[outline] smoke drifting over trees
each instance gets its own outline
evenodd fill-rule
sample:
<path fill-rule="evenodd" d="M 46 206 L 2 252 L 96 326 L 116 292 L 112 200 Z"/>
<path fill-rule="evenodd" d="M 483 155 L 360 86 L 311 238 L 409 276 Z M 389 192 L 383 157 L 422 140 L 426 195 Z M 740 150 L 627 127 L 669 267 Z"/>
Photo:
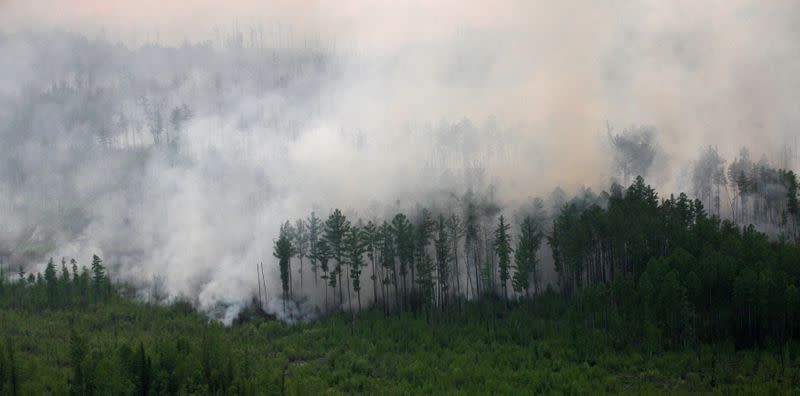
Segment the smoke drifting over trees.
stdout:
<path fill-rule="evenodd" d="M 787 232 L 792 192 L 798 188 L 786 171 L 798 170 L 797 137 L 800 132 L 800 55 L 796 43 L 800 14 L 797 4 L 738 1 L 715 5 L 671 4 L 507 2 L 488 9 L 479 3 L 365 7 L 353 1 L 320 6 L 312 12 L 288 3 L 245 2 L 215 14 L 208 1 L 168 6 L 149 1 L 103 6 L 90 2 L 53 1 L 47 6 L 13 1 L 0 4 L 0 178 L 0 259 L 8 269 L 42 270 L 49 257 L 76 257 L 85 266 L 96 253 L 116 278 L 143 287 L 146 295 L 185 296 L 208 310 L 248 302 L 260 287 L 252 267 L 263 260 L 268 297 L 314 290 L 309 300 L 320 307 L 344 301 L 357 305 L 380 302 L 376 294 L 407 295 L 402 286 L 439 296 L 475 296 L 502 278 L 504 294 L 532 294 L 555 282 L 554 264 L 567 271 L 579 263 L 562 250 L 553 254 L 544 236 L 570 238 L 553 230 L 582 230 L 565 211 L 608 206 L 609 197 L 595 194 L 617 181 L 627 187 L 639 174 L 665 192 L 685 191 L 705 202 L 707 213 L 758 226 L 774 236 Z M 286 219 L 296 219 L 283 229 L 305 227 L 307 240 L 284 240 L 298 249 L 287 273 L 279 272 L 272 248 Z M 364 223 L 342 224 L 326 221 L 335 208 Z M 512 254 L 495 256 L 490 252 L 504 248 L 504 225 L 510 225 Z M 590 276 L 574 274 L 572 282 L 603 277 L 601 258 Z M 438 276 L 415 283 L 417 268 L 427 268 Z M 340 269 L 342 261 L 357 262 L 355 278 Z M 406 230 L 421 226 L 428 233 L 422 240 Z M 398 266 L 383 260 L 382 248 L 398 258 Z"/>

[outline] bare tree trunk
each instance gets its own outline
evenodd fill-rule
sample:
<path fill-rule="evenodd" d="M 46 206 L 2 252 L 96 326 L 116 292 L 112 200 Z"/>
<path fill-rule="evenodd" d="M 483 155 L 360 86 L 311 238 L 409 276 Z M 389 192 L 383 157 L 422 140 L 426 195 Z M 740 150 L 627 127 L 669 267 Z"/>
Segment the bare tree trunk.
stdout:
<path fill-rule="evenodd" d="M 339 262 L 339 269 L 337 272 L 338 279 L 339 297 L 340 297 L 339 302 L 340 310 L 343 303 L 343 290 L 342 277 L 341 279 L 342 273 L 341 265 Z"/>
<path fill-rule="evenodd" d="M 263 308 L 262 291 L 260 276 L 260 272 L 258 264 L 257 265 L 257 278 L 259 297 L 259 309 Z"/>
<path fill-rule="evenodd" d="M 351 291 L 351 285 L 350 287 L 351 279 L 350 269 L 348 266 L 347 283 L 348 305 L 351 312 L 353 312 L 352 306 Z"/>
<path fill-rule="evenodd" d="M 471 274 L 471 270 L 469 267 L 469 255 L 467 254 L 466 245 L 465 247 L 465 271 L 467 275 L 467 291 L 466 289 L 467 299 L 471 294 L 474 298 L 475 291 L 474 290 L 475 288 L 472 283 Z"/>
<path fill-rule="evenodd" d="M 375 253 L 373 249 L 371 258 L 372 257 L 371 261 L 372 267 L 372 271 L 373 289 L 374 297 L 373 302 L 374 300 L 374 306 L 377 306 L 378 302 L 377 282 L 378 278 L 378 274 L 376 269 L 375 260 Z"/>
<path fill-rule="evenodd" d="M 292 261 L 290 257 L 288 267 L 289 265 L 288 272 L 288 287 L 289 285 L 288 291 L 288 295 L 292 295 L 294 293 L 292 292 L 293 286 L 293 280 L 291 268 L 291 263 Z"/>
<path fill-rule="evenodd" d="M 477 241 L 474 241 L 473 246 L 473 262 L 475 270 L 475 285 L 476 297 L 480 296 L 482 287 L 480 277 L 480 259 L 479 261 L 480 254 Z"/>
<path fill-rule="evenodd" d="M 318 271 L 317 266 L 319 265 L 316 261 L 316 259 L 312 259 L 312 269 L 314 281 L 314 284 L 315 290 L 318 286 Z"/>
<path fill-rule="evenodd" d="M 401 307 L 401 310 L 405 310 L 407 308 L 408 304 L 407 279 L 407 275 L 402 275 L 403 287 L 403 295 Z"/>
<path fill-rule="evenodd" d="M 488 231 L 488 227 L 484 227 L 484 248 L 487 252 L 489 268 L 489 273 L 488 280 L 490 284 L 489 286 L 489 291 L 492 295 L 496 295 L 496 287 L 498 282 L 496 278 L 497 274 L 497 270 L 495 261 L 495 257 L 492 245 L 490 241 Z"/>
<path fill-rule="evenodd" d="M 394 269 L 392 274 L 395 291 L 394 300 L 395 298 L 395 308 L 399 310 L 399 306 L 401 302 L 400 298 L 398 282 L 397 271 L 397 264 L 398 263 L 394 262 Z"/>
<path fill-rule="evenodd" d="M 261 267 L 261 281 L 263 282 L 264 288 L 264 295 L 265 301 L 266 303 L 267 295 L 267 287 L 265 279 L 265 275 L 263 267 L 263 262 L 260 263 Z"/>
<path fill-rule="evenodd" d="M 453 252 L 454 252 L 453 256 L 454 260 L 453 272 L 455 276 L 457 294 L 455 295 L 460 296 L 461 292 L 460 281 L 460 276 L 458 260 L 458 238 L 454 237 L 453 248 Z"/>
<path fill-rule="evenodd" d="M 410 293 L 408 296 L 408 305 L 411 306 L 411 302 L 416 298 L 418 293 L 417 286 L 417 279 L 415 269 L 419 263 L 422 258 L 418 257 L 414 259 L 413 258 L 410 266 L 411 268 L 411 282 L 409 287 Z"/>
<path fill-rule="evenodd" d="M 388 292 L 389 286 L 387 282 L 386 284 L 387 277 L 385 273 L 386 269 L 381 265 L 379 272 L 381 275 L 381 286 L 382 302 L 384 307 L 384 311 L 387 316 L 389 312 L 388 301 Z M 381 255 L 382 264 L 384 259 Z"/>

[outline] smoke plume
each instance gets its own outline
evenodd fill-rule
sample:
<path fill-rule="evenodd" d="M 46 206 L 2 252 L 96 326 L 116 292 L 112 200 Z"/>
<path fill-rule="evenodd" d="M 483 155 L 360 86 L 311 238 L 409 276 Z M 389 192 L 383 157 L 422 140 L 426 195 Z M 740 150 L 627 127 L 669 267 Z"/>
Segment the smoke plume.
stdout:
<path fill-rule="evenodd" d="M 333 207 L 366 219 L 385 216 L 420 205 L 444 205 L 450 193 L 486 190 L 508 214 L 560 186 L 572 194 L 586 187 L 599 190 L 639 172 L 666 192 L 692 189 L 691 167 L 709 145 L 730 162 L 743 146 L 781 167 L 798 169 L 796 149 L 800 125 L 800 3 L 789 1 L 659 1 L 504 1 L 494 4 L 474 1 L 324 2 L 316 3 L 243 1 L 223 6 L 211 1 L 10 1 L 0 2 L 0 192 L 0 253 L 8 268 L 42 266 L 47 257 L 75 257 L 85 265 L 93 253 L 103 256 L 114 278 L 151 289 L 157 282 L 169 298 L 189 298 L 208 311 L 226 307 L 219 316 L 228 322 L 258 290 L 255 263 L 265 262 L 268 295 L 278 297 L 281 287 L 271 245 L 283 220 L 305 217 L 313 210 L 323 218 Z M 632 168 L 620 169 L 620 141 L 637 161 Z M 304 308 L 292 305 L 298 317 L 308 318 Z"/>

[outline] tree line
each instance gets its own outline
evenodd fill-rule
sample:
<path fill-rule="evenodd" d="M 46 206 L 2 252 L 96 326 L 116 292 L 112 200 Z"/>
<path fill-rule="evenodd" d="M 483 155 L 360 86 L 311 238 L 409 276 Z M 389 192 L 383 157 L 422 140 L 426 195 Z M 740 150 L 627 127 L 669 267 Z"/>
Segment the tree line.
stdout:
<path fill-rule="evenodd" d="M 752 223 L 772 228 L 771 233 L 782 233 L 796 239 L 798 233 L 796 215 L 798 208 L 797 194 L 798 184 L 794 171 L 772 167 L 765 157 L 757 161 L 753 161 L 748 150 L 743 148 L 730 164 L 726 166 L 726 162 L 712 146 L 702 151 L 700 156 L 693 166 L 692 184 L 695 195 L 709 204 L 711 213 L 720 216 L 724 213 L 735 222 L 745 224 Z"/>
<path fill-rule="evenodd" d="M 465 297 L 492 295 L 506 299 L 511 295 L 526 296 L 540 287 L 538 252 L 544 236 L 541 221 L 530 215 L 524 217 L 515 248 L 512 244 L 511 227 L 503 215 L 492 231 L 491 241 L 480 239 L 486 230 L 479 222 L 478 205 L 470 203 L 463 217 L 457 213 L 433 215 L 428 209 L 422 209 L 414 219 L 402 213 L 381 222 L 349 219 L 337 208 L 324 221 L 312 212 L 308 218 L 284 223 L 274 244 L 274 255 L 278 260 L 283 298 L 288 299 L 293 296 L 292 263 L 296 263 L 300 287 L 309 290 L 323 289 L 325 308 L 337 307 L 361 311 L 366 303 L 382 309 L 387 313 L 421 309 L 428 311 L 447 308 Z M 370 281 L 365 287 L 371 287 L 371 301 L 364 301 L 361 295 L 365 281 Z M 304 280 L 307 262 L 314 283 Z"/>
<path fill-rule="evenodd" d="M 463 199 L 462 211 L 438 212 L 421 208 L 412 216 L 399 213 L 381 222 L 352 219 L 335 209 L 324 220 L 313 213 L 305 220 L 284 223 L 273 246 L 285 298 L 311 291 L 323 292 L 329 311 L 351 311 L 346 316 L 371 308 L 409 320 L 421 311 L 430 321 L 440 317 L 451 323 L 470 323 L 492 334 L 505 334 L 494 327 L 510 324 L 497 318 L 514 317 L 513 327 L 534 328 L 538 321 L 555 320 L 582 360 L 597 356 L 596 348 L 643 351 L 653 357 L 664 350 L 694 350 L 701 344 L 731 343 L 742 348 L 788 345 L 800 336 L 800 246 L 788 238 L 771 238 L 751 225 L 743 226 L 707 213 L 702 200 L 691 200 L 684 194 L 662 198 L 640 176 L 626 189 L 618 185 L 598 195 L 587 191 L 559 204 L 555 216 L 544 216 L 543 201 L 539 200 L 509 219 L 487 199 Z M 223 340 L 227 330 L 214 323 L 187 339 L 180 336 L 154 340 L 92 341 L 73 322 L 64 349 L 69 373 L 63 390 L 72 394 L 102 394 L 257 393 L 257 383 L 270 383 L 276 393 L 285 387 L 283 357 L 261 377 L 255 368 L 262 358 Z M 147 328 L 154 325 L 150 312 L 188 326 L 199 321 L 189 305 L 147 306 L 148 311 L 122 299 L 119 286 L 112 285 L 102 260 L 95 255 L 90 266 L 78 267 L 76 260 L 49 260 L 42 274 L 12 273 L 3 265 L 0 280 L 1 307 L 11 313 L 33 309 L 49 313 L 93 308 L 108 328 L 108 338 L 117 331 L 117 321 L 138 320 Z M 0 394 L 16 394 L 31 374 L 19 361 L 27 346 L 11 342 L 13 335 L 0 344 Z M 554 259 L 556 283 L 543 282 L 541 257 L 548 246 Z M 506 336 L 524 345 L 537 332 L 524 330 L 524 338 L 511 329 Z M 119 318 L 104 311 L 125 308 Z"/>
<path fill-rule="evenodd" d="M 545 216 L 541 199 L 513 226 L 497 207 L 473 198 L 463 200 L 463 210 L 435 213 L 421 207 L 413 217 L 400 213 L 384 221 L 351 219 L 335 208 L 324 221 L 312 212 L 308 218 L 282 224 L 273 250 L 280 269 L 283 298 L 289 299 L 298 292 L 293 285 L 300 285 L 300 293 L 323 293 L 325 310 L 359 312 L 367 305 L 389 312 L 421 311 L 431 315 L 437 310 L 457 309 L 467 300 L 502 301 L 505 305 L 533 301 L 544 292 L 557 293 L 583 310 L 586 296 L 590 295 L 597 310 L 615 312 L 622 323 L 638 323 L 635 335 L 641 336 L 649 329 L 664 335 L 675 345 L 696 340 L 712 340 L 733 337 L 741 345 L 794 338 L 800 329 L 792 319 L 800 315 L 796 292 L 800 284 L 800 257 L 794 231 L 799 221 L 796 188 L 786 188 L 781 199 L 785 233 L 771 239 L 752 225 L 740 226 L 733 221 L 708 213 L 701 199 L 690 199 L 685 193 L 662 198 L 638 176 L 628 188 L 615 184 L 601 195 L 588 191 L 559 205 L 556 214 Z M 546 244 L 552 255 L 557 280 L 553 285 L 542 282 L 541 249 Z M 778 171 L 791 187 L 797 183 L 793 171 Z M 361 297 L 365 286 L 371 290 L 369 301 Z M 487 219 L 495 219 L 489 229 Z"/>
<path fill-rule="evenodd" d="M 117 294 L 117 290 L 113 286 L 102 259 L 98 255 L 93 255 L 90 267 L 84 265 L 79 268 L 77 261 L 73 257 L 68 262 L 66 258 L 62 258 L 60 268 L 58 268 L 51 257 L 48 262 L 43 273 L 27 273 L 21 265 L 15 274 L 10 274 L 5 266 L 0 266 L 0 303 L 7 308 L 36 310 L 49 309 L 72 308 L 105 302 Z"/>

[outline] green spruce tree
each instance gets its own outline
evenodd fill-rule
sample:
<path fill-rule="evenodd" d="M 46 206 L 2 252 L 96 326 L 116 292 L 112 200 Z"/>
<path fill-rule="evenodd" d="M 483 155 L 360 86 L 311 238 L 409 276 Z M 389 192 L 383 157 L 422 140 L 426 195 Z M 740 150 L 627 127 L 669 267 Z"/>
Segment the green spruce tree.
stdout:
<path fill-rule="evenodd" d="M 504 300 L 508 300 L 507 285 L 510 276 L 511 255 L 513 250 L 511 246 L 511 237 L 509 233 L 510 225 L 505 223 L 504 216 L 501 215 L 499 221 L 497 229 L 495 231 L 494 249 L 499 259 L 498 265 L 501 285 Z"/>
<path fill-rule="evenodd" d="M 293 253 L 293 249 L 289 227 L 290 227 L 290 223 L 288 221 L 281 227 L 278 239 L 274 242 L 273 253 L 274 257 L 278 258 L 278 262 L 282 287 L 284 314 L 286 311 L 286 305 L 289 298 L 290 288 L 289 284 L 290 280 L 290 261 Z"/>

